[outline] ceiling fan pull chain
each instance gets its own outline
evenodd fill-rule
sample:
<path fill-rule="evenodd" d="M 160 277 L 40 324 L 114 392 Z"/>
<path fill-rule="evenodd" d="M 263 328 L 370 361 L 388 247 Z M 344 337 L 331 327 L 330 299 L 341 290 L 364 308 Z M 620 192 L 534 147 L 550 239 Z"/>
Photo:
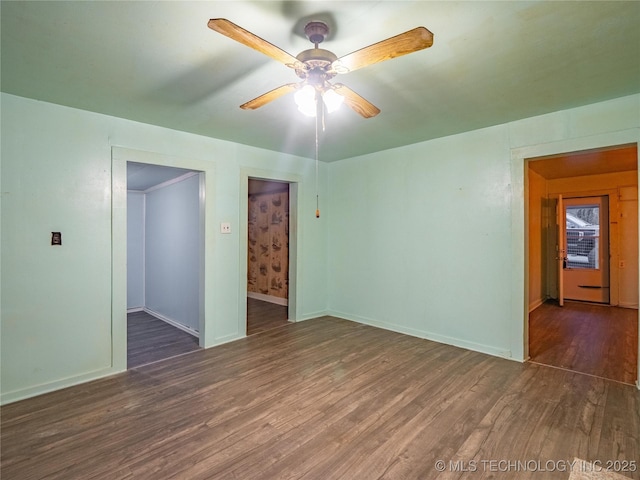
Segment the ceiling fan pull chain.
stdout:
<path fill-rule="evenodd" d="M 319 166 L 319 115 L 322 108 L 322 99 L 319 91 L 316 91 L 316 105 L 315 128 L 315 176 L 316 198 L 316 218 L 320 218 L 319 201 L 319 191 L 318 186 Z"/>

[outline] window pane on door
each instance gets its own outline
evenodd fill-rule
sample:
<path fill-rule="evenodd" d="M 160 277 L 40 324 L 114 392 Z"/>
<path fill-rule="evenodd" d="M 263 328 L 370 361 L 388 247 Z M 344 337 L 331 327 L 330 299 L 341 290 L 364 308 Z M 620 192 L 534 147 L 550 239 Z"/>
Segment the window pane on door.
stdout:
<path fill-rule="evenodd" d="M 597 205 L 571 205 L 566 208 L 566 243 L 567 259 L 566 264 L 567 268 L 586 269 L 598 269 L 600 265 L 599 250 L 600 224 L 600 207 Z"/>

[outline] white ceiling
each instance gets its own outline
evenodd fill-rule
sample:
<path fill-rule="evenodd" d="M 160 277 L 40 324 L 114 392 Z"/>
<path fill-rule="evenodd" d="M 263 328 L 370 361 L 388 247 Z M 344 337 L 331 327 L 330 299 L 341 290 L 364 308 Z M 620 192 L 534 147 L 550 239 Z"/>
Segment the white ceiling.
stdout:
<path fill-rule="evenodd" d="M 190 170 L 172 167 L 132 162 L 127 162 L 127 190 L 132 191 L 139 191 L 143 192 L 149 189 L 171 181 L 194 172 Z"/>
<path fill-rule="evenodd" d="M 340 1 L 256 1 L 43 1 L 1 1 L 1 88 L 4 92 L 306 157 L 314 157 L 314 121 L 298 113 L 290 94 L 254 111 L 243 111 L 237 106 L 282 84 L 299 81 L 291 69 L 207 28 L 209 18 L 225 17 L 294 55 L 312 46 L 299 33 L 303 19 L 318 16 L 330 20 L 334 33 L 322 46 L 340 56 L 422 24 L 435 34 L 433 47 L 340 76 L 335 80 L 344 83 L 379 107 L 382 112 L 372 119 L 364 119 L 346 107 L 328 117 L 320 152 L 322 161 L 332 161 L 640 92 L 640 2 L 596 1 Z"/>

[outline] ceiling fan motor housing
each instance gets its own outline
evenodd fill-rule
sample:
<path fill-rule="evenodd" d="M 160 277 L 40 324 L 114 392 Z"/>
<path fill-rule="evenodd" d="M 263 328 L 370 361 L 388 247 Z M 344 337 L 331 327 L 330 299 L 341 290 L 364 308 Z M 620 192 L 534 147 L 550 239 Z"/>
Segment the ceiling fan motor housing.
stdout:
<path fill-rule="evenodd" d="M 301 79 L 310 78 L 316 76 L 322 76 L 325 81 L 333 77 L 337 74 L 329 67 L 337 60 L 337 56 L 334 53 L 323 49 L 315 48 L 306 50 L 297 55 L 297 59 L 306 67 L 303 69 L 296 69 L 296 73 Z"/>

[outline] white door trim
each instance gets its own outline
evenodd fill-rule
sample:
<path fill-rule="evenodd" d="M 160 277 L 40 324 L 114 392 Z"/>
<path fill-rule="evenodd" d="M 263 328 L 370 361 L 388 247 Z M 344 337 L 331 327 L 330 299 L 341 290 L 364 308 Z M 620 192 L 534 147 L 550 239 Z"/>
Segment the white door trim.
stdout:
<path fill-rule="evenodd" d="M 529 359 L 528 302 L 528 263 L 529 257 L 527 235 L 527 225 L 528 201 L 525 186 L 528 181 L 526 163 L 528 159 L 533 158 L 621 145 L 635 144 L 640 146 L 640 128 L 635 128 L 622 131 L 612 132 L 586 137 L 575 138 L 535 145 L 511 148 L 511 183 L 512 187 L 511 208 L 512 256 L 513 273 L 511 285 L 511 309 L 513 321 L 510 333 L 511 337 L 510 342 L 513 347 L 514 358 L 520 357 L 525 361 Z M 639 377 L 636 384 L 640 390 L 640 340 L 639 343 L 638 367 Z M 517 346 L 521 346 L 520 350 L 516 351 Z"/>
<path fill-rule="evenodd" d="M 239 254 L 240 273 L 238 287 L 239 332 L 246 337 L 246 329 L 247 307 L 246 303 L 247 293 L 247 274 L 248 230 L 248 186 L 249 178 L 270 181 L 279 181 L 289 183 L 289 278 L 288 303 L 288 320 L 293 323 L 301 318 L 299 308 L 301 304 L 298 293 L 302 291 L 300 283 L 301 276 L 300 271 L 301 264 L 298 260 L 298 252 L 300 243 L 299 212 L 302 195 L 302 177 L 298 175 L 252 168 L 241 168 L 240 175 L 240 192 L 239 233 L 240 237 Z"/>
<path fill-rule="evenodd" d="M 206 247 L 206 240 L 215 238 L 215 223 L 204 221 L 207 217 L 212 218 L 214 210 L 214 163 L 206 161 L 175 157 L 158 153 L 135 150 L 112 145 L 111 155 L 112 159 L 112 331 L 112 366 L 115 371 L 125 371 L 127 367 L 127 320 L 126 316 L 127 304 L 126 234 L 127 190 L 127 162 L 143 163 L 182 168 L 203 172 L 200 177 L 201 228 L 205 229 L 201 237 L 201 255 L 203 259 L 201 271 L 200 294 L 199 345 L 204 348 L 214 343 L 207 337 L 212 337 L 213 327 L 215 323 L 214 294 L 215 287 L 214 280 L 213 249 Z"/>

